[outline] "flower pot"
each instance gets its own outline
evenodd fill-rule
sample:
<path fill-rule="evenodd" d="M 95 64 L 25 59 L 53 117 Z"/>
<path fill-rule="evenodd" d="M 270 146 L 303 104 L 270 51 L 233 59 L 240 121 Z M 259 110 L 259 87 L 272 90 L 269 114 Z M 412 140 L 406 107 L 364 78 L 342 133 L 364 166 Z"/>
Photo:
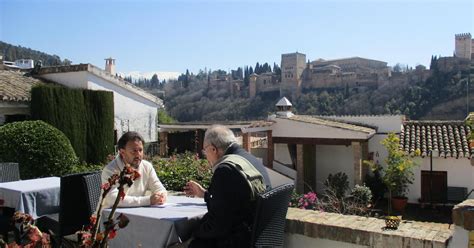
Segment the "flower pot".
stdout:
<path fill-rule="evenodd" d="M 391 229 L 397 229 L 400 223 L 401 219 L 399 217 L 395 216 L 388 216 L 386 217 L 385 218 L 385 222 L 386 226 L 384 227 Z"/>
<path fill-rule="evenodd" d="M 404 211 L 405 208 L 407 204 L 407 200 L 409 200 L 405 197 L 393 197 L 391 200 L 391 202 L 393 210 L 398 211 Z"/>

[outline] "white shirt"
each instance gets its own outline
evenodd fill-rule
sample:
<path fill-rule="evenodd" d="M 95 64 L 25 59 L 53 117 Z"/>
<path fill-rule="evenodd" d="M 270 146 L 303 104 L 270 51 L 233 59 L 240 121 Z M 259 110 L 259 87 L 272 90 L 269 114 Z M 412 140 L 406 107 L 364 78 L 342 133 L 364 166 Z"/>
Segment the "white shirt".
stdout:
<path fill-rule="evenodd" d="M 150 195 L 145 194 L 149 191 L 153 194 L 158 192 L 167 193 L 167 191 L 158 178 L 152 165 L 149 161 L 142 160 L 137 169 L 140 174 L 139 178 L 135 180 L 131 186 L 124 185 L 124 191 L 125 195 L 124 199 L 119 202 L 118 207 L 129 207 L 146 206 L 150 205 Z M 107 183 L 109 178 L 114 174 L 119 174 L 125 166 L 119 155 L 113 160 L 103 169 L 101 178 L 102 184 Z M 116 185 L 112 185 L 112 189 L 106 196 L 104 200 L 104 208 L 109 208 L 113 206 L 118 193 L 118 182 Z"/>

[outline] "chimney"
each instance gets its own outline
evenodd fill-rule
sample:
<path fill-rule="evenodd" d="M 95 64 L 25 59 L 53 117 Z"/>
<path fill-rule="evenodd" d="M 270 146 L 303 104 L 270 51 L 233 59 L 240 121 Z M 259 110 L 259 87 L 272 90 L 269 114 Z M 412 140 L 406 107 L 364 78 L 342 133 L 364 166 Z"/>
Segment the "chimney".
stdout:
<path fill-rule="evenodd" d="M 291 102 L 285 97 L 284 97 L 280 99 L 276 105 L 277 109 L 277 111 L 276 116 L 280 117 L 284 117 L 288 118 L 293 116 L 294 115 L 291 110 L 292 106 Z"/>
<path fill-rule="evenodd" d="M 106 71 L 112 75 L 115 76 L 115 59 L 114 59 L 111 57 L 105 59 L 106 62 L 105 67 L 105 71 Z"/>

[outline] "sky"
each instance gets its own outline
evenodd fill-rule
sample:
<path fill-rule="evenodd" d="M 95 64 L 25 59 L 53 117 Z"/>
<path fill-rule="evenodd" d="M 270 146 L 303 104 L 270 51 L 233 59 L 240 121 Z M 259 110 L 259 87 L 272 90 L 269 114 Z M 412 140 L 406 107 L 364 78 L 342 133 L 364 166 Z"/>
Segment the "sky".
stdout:
<path fill-rule="evenodd" d="M 281 63 L 281 53 L 304 52 L 307 60 L 344 58 L 356 56 L 384 61 L 390 66 L 400 63 L 414 67 L 419 64 L 428 66 L 432 55 L 443 56 L 452 56 L 454 49 L 454 35 L 458 33 L 474 33 L 474 0 L 312 0 L 220 0 L 164 0 L 160 1 L 142 0 L 104 0 L 100 1 L 84 0 L 0 0 L 0 40 L 15 45 L 19 45 L 69 59 L 75 64 L 88 63 L 104 68 L 104 58 L 111 57 L 116 58 L 116 71 L 126 73 L 134 71 L 145 72 L 157 71 L 168 72 L 178 72 L 221 69 L 227 71 L 248 65 L 254 67 L 256 63 Z"/>

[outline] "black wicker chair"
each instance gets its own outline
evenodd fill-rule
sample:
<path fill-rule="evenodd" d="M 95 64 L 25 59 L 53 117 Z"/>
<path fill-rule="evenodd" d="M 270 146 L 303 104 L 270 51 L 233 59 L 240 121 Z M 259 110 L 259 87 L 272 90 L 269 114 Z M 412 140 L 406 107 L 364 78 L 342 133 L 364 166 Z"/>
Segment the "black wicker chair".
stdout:
<path fill-rule="evenodd" d="M 43 231 L 50 232 L 53 236 L 54 243 L 60 248 L 63 243 L 64 237 L 75 233 L 89 224 L 90 216 L 90 206 L 83 177 L 90 175 L 97 174 L 95 171 L 94 173 L 88 172 L 84 173 L 72 174 L 61 177 L 60 186 L 61 184 L 60 193 L 60 212 L 56 214 L 44 216 L 37 220 L 37 226 Z M 64 245 L 65 247 L 72 246 L 67 241 Z"/>
<path fill-rule="evenodd" d="M 20 180 L 19 165 L 18 163 L 0 163 L 0 182 L 7 182 L 16 181 Z"/>
<path fill-rule="evenodd" d="M 262 194 L 257 198 L 256 213 L 253 225 L 251 237 L 251 247 L 283 247 L 285 223 L 286 221 L 286 216 L 291 195 L 294 188 L 294 184 L 284 184 L 284 185 L 274 188 Z"/>
<path fill-rule="evenodd" d="M 12 221 L 12 219 L 15 209 L 1 206 L 0 209 L 0 232 L 3 236 L 4 240 L 8 242 L 8 233 L 11 231 L 15 231 L 15 227 Z M 13 163 L 0 163 L 0 182 L 9 182 L 16 181 L 20 180 L 19 165 L 18 163 Z"/>
<path fill-rule="evenodd" d="M 83 176 L 83 181 L 85 189 L 85 191 L 88 197 L 86 198 L 88 206 L 89 214 L 89 216 L 95 213 L 96 210 L 101 196 L 101 174 L 102 173 L 99 172 L 95 173 Z"/>

